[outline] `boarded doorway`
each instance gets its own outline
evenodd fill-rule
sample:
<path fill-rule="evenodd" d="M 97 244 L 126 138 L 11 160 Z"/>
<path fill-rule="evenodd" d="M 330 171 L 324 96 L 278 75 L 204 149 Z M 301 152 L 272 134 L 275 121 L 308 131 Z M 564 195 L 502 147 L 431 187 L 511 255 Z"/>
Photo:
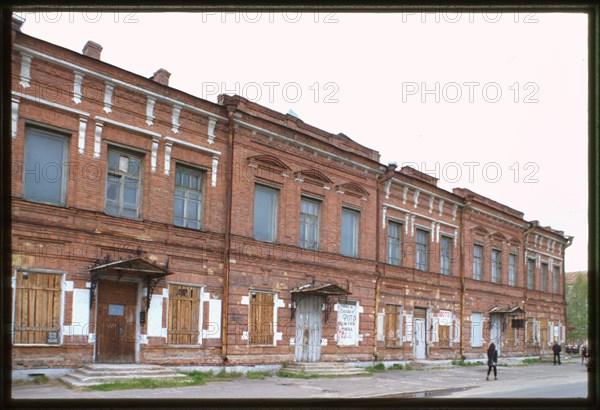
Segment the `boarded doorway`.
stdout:
<path fill-rule="evenodd" d="M 296 313 L 296 329 L 295 352 L 295 360 L 299 362 L 320 362 L 322 327 L 322 297 L 318 296 L 306 296 L 299 301 Z"/>
<path fill-rule="evenodd" d="M 104 280 L 99 282 L 98 291 L 98 300 L 96 360 L 99 363 L 134 363 L 137 331 L 136 314 L 138 291 L 138 284 L 134 283 L 111 281 Z"/>

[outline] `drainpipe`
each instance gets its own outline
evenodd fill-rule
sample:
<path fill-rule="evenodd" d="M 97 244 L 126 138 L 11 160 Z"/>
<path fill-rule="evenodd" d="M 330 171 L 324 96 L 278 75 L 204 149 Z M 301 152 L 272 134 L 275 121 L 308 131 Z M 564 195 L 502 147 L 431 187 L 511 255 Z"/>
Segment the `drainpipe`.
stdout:
<path fill-rule="evenodd" d="M 465 285 L 465 237 L 464 220 L 466 211 L 471 207 L 471 200 L 467 198 L 464 202 L 464 206 L 461 212 L 460 221 L 460 286 L 461 290 L 460 309 L 460 324 L 461 328 L 460 335 L 460 348 L 459 353 L 462 360 L 466 358 L 464 351 L 464 315 L 465 293 L 466 292 Z"/>
<path fill-rule="evenodd" d="M 537 221 L 532 221 L 534 222 L 529 222 L 529 228 L 525 230 L 524 237 L 524 249 L 523 256 L 524 254 L 523 265 L 523 270 L 525 278 L 525 287 L 524 285 L 525 293 L 525 300 L 524 309 L 526 313 L 525 307 L 528 303 L 528 291 L 527 280 L 528 258 L 526 258 L 528 240 L 529 236 L 538 225 Z"/>
<path fill-rule="evenodd" d="M 233 181 L 233 166 L 234 144 L 234 114 L 237 106 L 234 103 L 227 104 L 228 116 L 228 125 L 229 129 L 228 138 L 227 178 L 226 187 L 225 218 L 225 230 L 223 270 L 223 298 L 222 317 L 221 321 L 222 325 L 222 360 L 224 364 L 228 362 L 227 352 L 228 348 L 228 317 L 229 295 L 229 282 L 230 264 L 231 242 L 232 201 Z M 227 103 L 227 96 L 225 100 Z"/>
<path fill-rule="evenodd" d="M 381 194 L 381 185 L 389 181 L 395 174 L 397 163 L 389 163 L 385 172 L 377 181 L 376 204 L 376 264 L 375 268 L 376 272 L 375 298 L 374 309 L 375 312 L 374 317 L 375 322 L 374 325 L 374 334 L 373 351 L 374 361 L 377 361 L 377 346 L 378 342 L 377 338 L 378 330 L 378 313 L 380 292 L 381 278 L 384 276 L 381 268 L 381 248 L 380 244 L 381 222 L 382 217 L 381 212 L 382 205 Z"/>
<path fill-rule="evenodd" d="M 567 315 L 566 290 L 566 277 L 565 273 L 566 255 L 566 248 L 572 245 L 573 240 L 574 236 L 569 236 L 565 239 L 567 239 L 567 243 L 563 247 L 563 255 L 562 253 L 563 261 L 563 271 L 562 275 L 563 289 L 562 299 L 563 305 L 563 312 L 565 320 L 565 330 L 568 326 Z M 565 331 L 565 337 L 567 337 Z M 560 341 L 560 334 L 559 339 Z"/>

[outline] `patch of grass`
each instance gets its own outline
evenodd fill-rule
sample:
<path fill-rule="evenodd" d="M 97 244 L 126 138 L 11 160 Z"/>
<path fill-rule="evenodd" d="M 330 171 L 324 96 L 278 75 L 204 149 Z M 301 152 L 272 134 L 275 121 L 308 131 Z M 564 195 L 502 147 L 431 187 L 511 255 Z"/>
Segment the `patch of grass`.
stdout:
<path fill-rule="evenodd" d="M 262 380 L 266 378 L 267 377 L 271 377 L 272 373 L 269 371 L 248 371 L 245 376 L 249 379 L 257 379 Z"/>
<path fill-rule="evenodd" d="M 176 379 L 155 379 L 143 378 L 120 381 L 109 382 L 87 387 L 87 390 L 98 391 L 107 391 L 133 389 L 143 389 L 166 388 L 192 386 L 203 385 L 209 382 L 228 381 L 232 381 L 234 377 L 239 377 L 244 374 L 240 372 L 228 372 L 223 369 L 216 374 L 212 371 L 198 371 L 182 372 L 187 377 Z"/>
<path fill-rule="evenodd" d="M 468 362 L 462 359 L 460 360 L 452 360 L 451 364 L 453 365 L 462 366 L 480 366 L 485 364 L 484 362 L 480 361 L 472 362 Z"/>
<path fill-rule="evenodd" d="M 32 382 L 35 384 L 42 384 L 50 382 L 51 379 L 48 377 L 44 375 L 42 376 L 37 376 L 32 379 Z"/>
<path fill-rule="evenodd" d="M 373 366 L 369 366 L 365 368 L 365 371 L 372 374 L 372 373 L 385 372 L 386 370 L 385 365 L 382 363 L 378 363 Z"/>
<path fill-rule="evenodd" d="M 117 381 L 99 384 L 87 387 L 86 390 L 97 391 L 107 391 L 133 389 L 144 389 L 165 388 L 198 385 L 202 385 L 206 383 L 206 380 L 199 378 L 195 379 L 167 380 L 141 378 L 139 379 L 135 379 L 124 381 Z"/>
<path fill-rule="evenodd" d="M 406 367 L 407 365 L 396 363 L 394 364 L 393 364 L 386 369 L 390 370 L 406 370 Z"/>
<path fill-rule="evenodd" d="M 277 374 L 277 376 L 287 378 L 291 378 L 308 379 L 321 377 L 321 375 L 317 373 L 311 373 L 311 374 L 304 372 L 290 372 L 282 370 L 280 370 Z"/>
<path fill-rule="evenodd" d="M 527 358 L 522 360 L 522 363 L 526 364 L 530 364 L 539 363 L 540 361 L 540 359 L 538 358 Z"/>

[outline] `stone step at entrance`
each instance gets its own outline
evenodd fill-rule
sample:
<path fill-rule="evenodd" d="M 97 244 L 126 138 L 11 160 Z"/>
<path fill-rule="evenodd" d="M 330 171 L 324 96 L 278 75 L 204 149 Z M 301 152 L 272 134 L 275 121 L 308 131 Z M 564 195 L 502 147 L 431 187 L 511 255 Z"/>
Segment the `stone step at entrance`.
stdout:
<path fill-rule="evenodd" d="M 416 360 L 409 363 L 413 370 L 432 370 L 445 369 L 449 369 L 454 367 L 451 360 Z"/>
<path fill-rule="evenodd" d="M 344 363 L 334 362 L 296 362 L 283 367 L 281 370 L 286 372 L 295 373 L 317 374 L 324 375 L 347 376 L 358 375 L 363 375 L 370 374 L 363 369 L 363 368 L 351 366 Z"/>
<path fill-rule="evenodd" d="M 60 378 L 63 382 L 72 387 L 85 387 L 105 383 L 117 381 L 123 381 L 141 378 L 158 379 L 167 379 L 182 378 L 186 376 L 170 369 L 156 365 L 128 364 L 90 364 L 76 370 Z"/>

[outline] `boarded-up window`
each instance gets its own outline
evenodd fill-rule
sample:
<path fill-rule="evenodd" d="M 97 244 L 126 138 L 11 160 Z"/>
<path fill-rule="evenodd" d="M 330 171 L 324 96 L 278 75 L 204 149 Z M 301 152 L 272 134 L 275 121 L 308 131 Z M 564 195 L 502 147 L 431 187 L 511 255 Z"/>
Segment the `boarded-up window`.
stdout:
<path fill-rule="evenodd" d="M 540 342 L 542 347 L 546 347 L 548 343 L 548 329 L 547 320 L 545 319 L 540 319 Z"/>
<path fill-rule="evenodd" d="M 199 316 L 200 288 L 182 285 L 169 284 L 169 291 L 168 333 L 168 344 L 184 344 L 182 345 L 197 344 L 199 341 Z"/>
<path fill-rule="evenodd" d="M 19 271 L 16 278 L 15 312 L 14 319 L 14 344 L 36 344 L 59 343 L 61 325 L 60 321 L 61 307 L 61 287 L 62 275 L 58 274 L 39 273 Z"/>
<path fill-rule="evenodd" d="M 451 340 L 451 334 L 450 329 L 451 331 L 451 326 L 449 325 L 440 325 L 438 326 L 439 338 L 439 346 L 443 347 L 447 347 L 450 346 Z"/>
<path fill-rule="evenodd" d="M 250 297 L 249 344 L 264 345 L 272 345 L 274 337 L 274 295 L 270 293 L 258 292 L 251 292 Z"/>
<path fill-rule="evenodd" d="M 507 336 L 506 340 L 508 345 L 515 344 L 516 341 L 514 336 L 515 330 L 513 327 L 512 323 L 511 322 L 509 326 L 507 326 Z"/>
<path fill-rule="evenodd" d="M 401 305 L 386 304 L 385 309 L 385 347 L 398 347 L 402 345 L 401 332 Z"/>

